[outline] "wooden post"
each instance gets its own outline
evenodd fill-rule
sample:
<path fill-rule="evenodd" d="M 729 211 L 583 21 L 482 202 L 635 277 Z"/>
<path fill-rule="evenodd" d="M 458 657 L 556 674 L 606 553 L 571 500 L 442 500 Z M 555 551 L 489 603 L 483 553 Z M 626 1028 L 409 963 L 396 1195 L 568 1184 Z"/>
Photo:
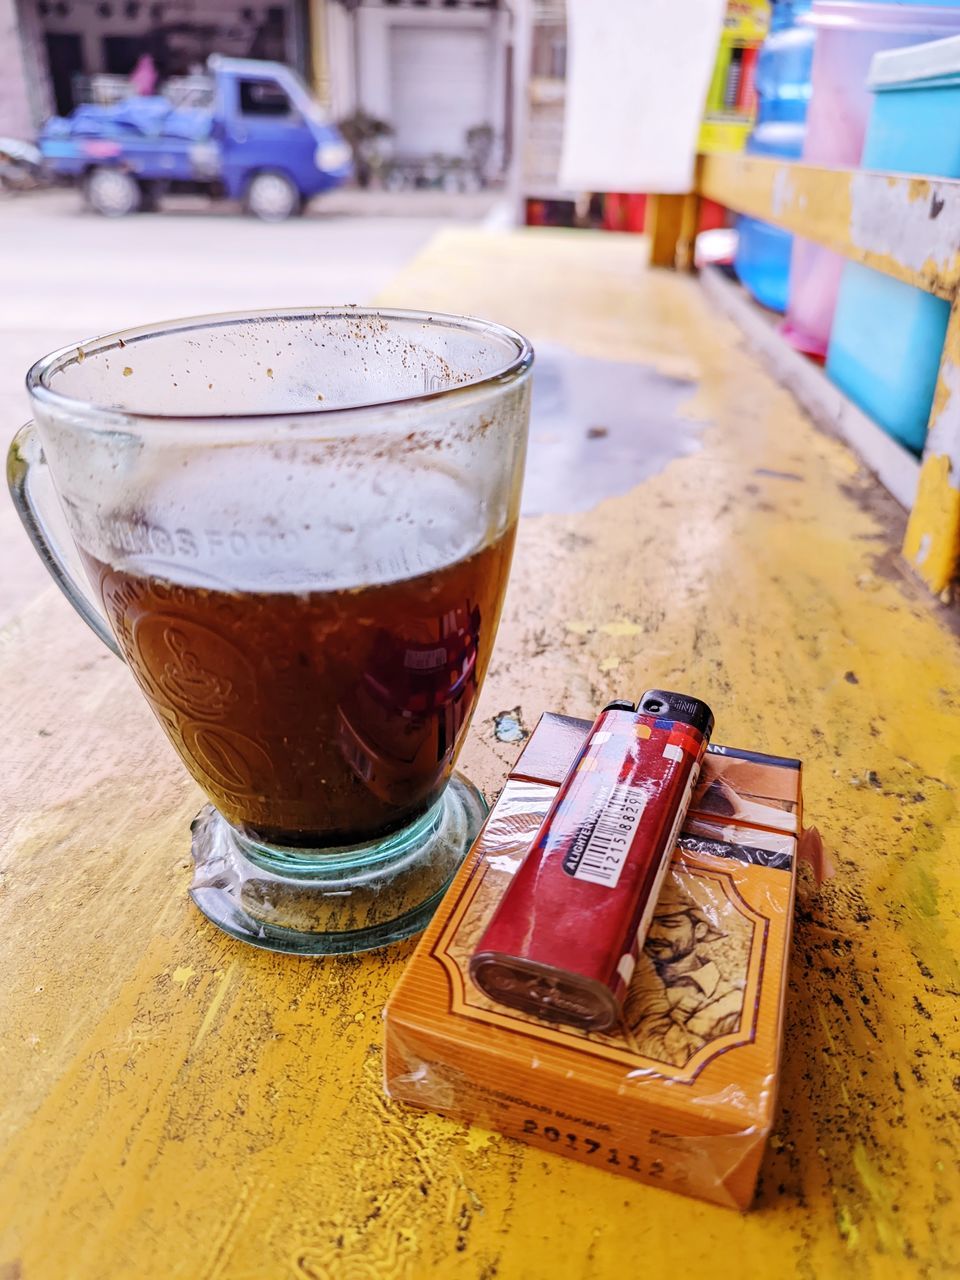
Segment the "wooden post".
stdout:
<path fill-rule="evenodd" d="M 696 192 L 676 195 L 654 194 L 649 199 L 646 226 L 651 241 L 650 262 L 654 266 L 687 270 L 692 268 L 700 197 Z"/>

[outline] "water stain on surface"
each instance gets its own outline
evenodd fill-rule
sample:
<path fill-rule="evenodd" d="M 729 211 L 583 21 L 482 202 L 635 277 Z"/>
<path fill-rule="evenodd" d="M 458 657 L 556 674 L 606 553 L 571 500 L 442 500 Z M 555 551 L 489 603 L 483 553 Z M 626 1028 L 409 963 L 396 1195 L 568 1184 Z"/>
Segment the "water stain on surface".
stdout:
<path fill-rule="evenodd" d="M 703 424 L 680 416 L 679 409 L 698 388 L 695 380 L 663 374 L 647 364 L 590 358 L 558 345 L 537 343 L 532 403 L 530 443 L 523 498 L 524 515 L 588 511 L 605 498 L 625 493 L 647 478 L 661 471 L 672 459 L 697 451 Z"/>
<path fill-rule="evenodd" d="M 528 732 L 523 724 L 521 708 L 517 706 L 509 710 L 498 713 L 494 718 L 494 735 L 499 741 L 509 743 L 518 743 L 524 741 L 528 736 Z"/>

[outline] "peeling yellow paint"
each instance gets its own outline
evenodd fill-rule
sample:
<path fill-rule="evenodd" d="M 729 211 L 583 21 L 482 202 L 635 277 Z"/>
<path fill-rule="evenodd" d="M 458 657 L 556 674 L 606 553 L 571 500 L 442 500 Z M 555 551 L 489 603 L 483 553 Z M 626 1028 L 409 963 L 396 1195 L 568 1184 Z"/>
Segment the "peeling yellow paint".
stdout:
<path fill-rule="evenodd" d="M 196 1051 L 210 1030 L 230 987 L 233 975 L 238 967 L 235 960 L 225 972 L 212 975 L 215 982 L 219 978 L 217 988 L 208 1006 L 204 1017 L 191 1047 L 191 1053 Z"/>
<path fill-rule="evenodd" d="M 895 1251 L 901 1255 L 904 1251 L 904 1236 L 892 1208 L 895 1201 L 895 1196 L 885 1183 L 879 1171 L 869 1157 L 862 1143 L 857 1143 L 854 1149 L 853 1158 L 854 1167 L 870 1199 L 873 1209 L 875 1223 L 879 1239 L 884 1248 L 891 1252 Z"/>
<path fill-rule="evenodd" d="M 472 1153 L 478 1153 L 495 1144 L 495 1135 L 488 1130 L 477 1126 L 470 1126 L 463 1137 L 466 1149 Z"/>
<path fill-rule="evenodd" d="M 952 298 L 960 283 L 960 254 L 956 249 L 956 227 L 960 202 L 960 183 L 944 179 L 937 182 L 937 189 L 947 204 L 934 222 L 919 205 L 930 199 L 934 188 L 928 179 L 851 170 L 828 169 L 795 162 L 737 155 L 714 155 L 703 158 L 700 193 L 739 212 L 772 221 L 788 230 L 817 241 L 855 260 L 946 298 Z M 928 236 L 936 245 L 935 255 L 922 262 L 918 235 Z M 905 220 L 916 235 L 903 236 Z"/>
<path fill-rule="evenodd" d="M 621 637 L 636 636 L 644 634 L 645 628 L 639 624 L 627 621 L 618 620 L 602 624 L 598 629 L 604 634 L 615 637 Z"/>
<path fill-rule="evenodd" d="M 195 974 L 195 969 L 189 966 L 178 966 L 173 972 L 171 981 L 183 987 Z"/>
<path fill-rule="evenodd" d="M 960 370 L 960 324 L 955 308 L 946 332 L 942 353 L 939 372 L 930 415 L 931 428 L 945 415 L 953 393 L 950 376 L 944 376 L 949 371 Z"/>
<path fill-rule="evenodd" d="M 818 1007 L 817 1012 L 818 1020 L 828 1044 L 831 1056 L 830 1060 L 832 1065 L 838 1057 L 838 1050 L 829 1025 L 825 1011 L 822 1007 Z M 836 1067 L 838 1074 L 835 1084 L 845 1105 L 849 1105 L 849 1094 L 844 1074 L 845 1068 L 841 1062 Z"/>
<path fill-rule="evenodd" d="M 847 1244 L 848 1249 L 852 1252 L 856 1251 L 859 1241 L 860 1231 L 852 1219 L 849 1208 L 845 1205 L 841 1205 L 838 1211 L 838 1227 Z"/>
<path fill-rule="evenodd" d="M 956 575 L 960 545 L 960 491 L 955 485 L 949 457 L 932 453 L 925 458 L 921 468 L 916 499 L 908 523 L 902 554 L 934 592 L 940 592 L 950 584 Z"/>

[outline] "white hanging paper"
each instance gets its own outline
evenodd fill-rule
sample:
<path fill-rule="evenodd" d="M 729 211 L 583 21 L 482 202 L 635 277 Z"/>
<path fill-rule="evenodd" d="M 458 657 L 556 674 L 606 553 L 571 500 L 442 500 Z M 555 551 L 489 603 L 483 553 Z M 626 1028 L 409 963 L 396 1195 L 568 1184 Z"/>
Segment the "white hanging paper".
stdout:
<path fill-rule="evenodd" d="M 677 193 L 691 190 L 698 136 L 723 24 L 726 0 L 567 0 L 568 56 L 566 110 L 560 181 L 565 190 L 581 191 Z"/>

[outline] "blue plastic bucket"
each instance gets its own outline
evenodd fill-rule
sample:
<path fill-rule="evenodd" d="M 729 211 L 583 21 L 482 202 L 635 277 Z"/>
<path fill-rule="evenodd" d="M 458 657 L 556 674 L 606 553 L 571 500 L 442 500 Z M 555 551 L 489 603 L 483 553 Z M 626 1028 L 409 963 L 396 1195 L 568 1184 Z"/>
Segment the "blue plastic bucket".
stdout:
<path fill-rule="evenodd" d="M 827 373 L 840 388 L 893 436 L 919 454 L 923 448 L 949 314 L 948 302 L 858 264 L 845 264 L 828 350 Z M 875 95 L 862 157 L 862 168 L 960 178 L 960 36 L 876 55 L 871 66 L 870 87 Z"/>
<path fill-rule="evenodd" d="M 779 228 L 760 220 L 745 215 L 738 218 L 738 246 L 735 261 L 735 269 L 741 281 L 761 304 L 781 313 L 786 311 L 792 236 Z M 805 126 L 802 122 L 772 121 L 758 124 L 747 142 L 745 150 L 750 154 L 800 159 Z"/>

